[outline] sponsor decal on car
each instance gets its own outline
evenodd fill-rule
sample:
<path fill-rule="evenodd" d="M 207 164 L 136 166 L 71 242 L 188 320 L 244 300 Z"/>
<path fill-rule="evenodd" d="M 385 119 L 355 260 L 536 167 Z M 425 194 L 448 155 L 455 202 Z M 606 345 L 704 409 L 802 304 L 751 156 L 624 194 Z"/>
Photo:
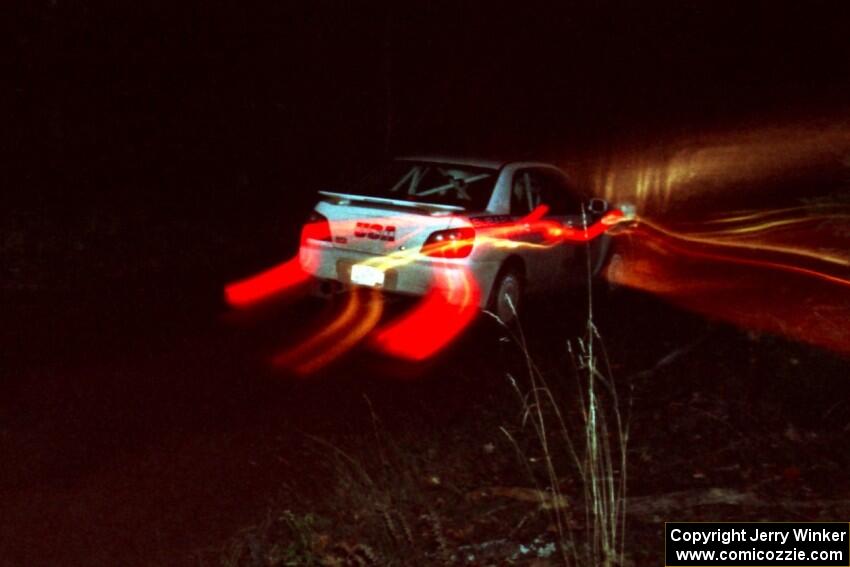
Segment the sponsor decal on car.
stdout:
<path fill-rule="evenodd" d="M 396 227 L 389 225 L 386 226 L 379 224 L 363 222 L 357 222 L 355 227 L 354 236 L 357 238 L 367 238 L 373 240 L 379 240 L 391 242 L 395 242 L 396 231 Z"/>

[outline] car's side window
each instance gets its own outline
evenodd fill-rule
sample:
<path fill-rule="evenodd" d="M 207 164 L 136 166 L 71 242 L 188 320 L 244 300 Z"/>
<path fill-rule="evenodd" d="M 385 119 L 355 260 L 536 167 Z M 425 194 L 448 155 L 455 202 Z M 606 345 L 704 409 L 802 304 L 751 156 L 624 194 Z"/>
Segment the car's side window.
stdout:
<path fill-rule="evenodd" d="M 511 200 L 510 213 L 514 216 L 524 216 L 530 213 L 531 209 L 529 201 L 529 194 L 528 190 L 529 184 L 529 173 L 526 169 L 515 172 L 512 183 L 511 194 Z"/>
<path fill-rule="evenodd" d="M 535 205 L 544 204 L 548 205 L 550 215 L 557 216 L 580 215 L 583 204 L 582 197 L 564 176 L 555 171 L 543 170 L 536 170 L 529 173 L 529 191 L 531 200 Z"/>
<path fill-rule="evenodd" d="M 515 216 L 525 216 L 542 204 L 548 205 L 548 215 L 555 216 L 575 216 L 581 214 L 584 201 L 583 196 L 572 186 L 567 178 L 555 171 L 540 169 L 518 170 L 514 175 L 511 193 L 511 214 Z"/>

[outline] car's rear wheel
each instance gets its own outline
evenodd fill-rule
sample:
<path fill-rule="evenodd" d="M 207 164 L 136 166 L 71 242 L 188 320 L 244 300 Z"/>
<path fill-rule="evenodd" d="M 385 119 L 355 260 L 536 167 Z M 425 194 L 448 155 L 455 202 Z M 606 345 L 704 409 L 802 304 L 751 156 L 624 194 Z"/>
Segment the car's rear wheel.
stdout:
<path fill-rule="evenodd" d="M 494 314 L 505 324 L 511 324 L 515 322 L 519 315 L 523 297 L 523 282 L 519 271 L 514 268 L 506 268 L 502 270 L 494 283 L 488 305 L 488 310 Z"/>

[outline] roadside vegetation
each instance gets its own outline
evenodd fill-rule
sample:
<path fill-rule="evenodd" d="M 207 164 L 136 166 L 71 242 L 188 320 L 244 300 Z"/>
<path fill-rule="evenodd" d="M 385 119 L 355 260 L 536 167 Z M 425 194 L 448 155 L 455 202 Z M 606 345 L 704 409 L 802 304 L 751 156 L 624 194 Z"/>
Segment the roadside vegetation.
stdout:
<path fill-rule="evenodd" d="M 198 553 L 200 565 L 268 567 L 283 565 L 513 565 L 620 566 L 661 562 L 664 520 L 833 520 L 850 512 L 850 491 L 839 494 L 828 476 L 847 469 L 845 432 L 850 431 L 850 405 L 830 393 L 843 391 L 845 362 L 804 346 L 695 319 L 670 320 L 664 330 L 654 325 L 652 304 L 628 312 L 660 337 L 662 348 L 624 343 L 610 305 L 596 318 L 592 285 L 586 295 L 570 298 L 574 305 L 586 305 L 584 322 L 540 329 L 541 314 L 529 318 L 538 325 L 491 323 L 494 328 L 475 336 L 490 341 L 474 353 L 451 359 L 450 376 L 432 380 L 428 388 L 445 388 L 446 404 L 455 408 L 436 420 L 411 415 L 383 417 L 394 410 L 362 396 L 362 412 L 366 420 L 355 433 L 330 438 L 305 432 L 302 446 L 322 470 L 286 481 L 264 520 L 237 534 L 227 544 Z M 458 381 L 462 391 L 479 393 L 481 397 L 449 402 Z M 612 361 L 602 337 L 610 331 L 618 348 Z M 627 302 L 648 302 L 632 295 Z"/>
<path fill-rule="evenodd" d="M 300 457 L 309 464 L 282 481 L 279 495 L 269 503 L 267 515 L 222 545 L 198 552 L 199 565 L 638 565 L 661 561 L 664 520 L 825 520 L 846 516 L 850 509 L 850 491 L 845 487 L 850 409 L 846 401 L 846 361 L 813 348 L 688 317 L 668 319 L 655 344 L 624 343 L 618 320 L 607 307 L 585 331 L 596 339 L 541 337 L 537 328 L 497 332 L 476 365 L 447 363 L 443 375 L 414 384 L 364 384 L 357 403 L 362 419 L 346 428 L 303 433 Z M 631 295 L 623 300 L 635 305 L 628 333 L 653 328 L 656 304 Z M 609 360 L 596 332 L 622 347 Z M 430 392 L 420 407 L 402 396 L 418 396 Z M 330 393 L 336 386 L 315 386 Z"/>

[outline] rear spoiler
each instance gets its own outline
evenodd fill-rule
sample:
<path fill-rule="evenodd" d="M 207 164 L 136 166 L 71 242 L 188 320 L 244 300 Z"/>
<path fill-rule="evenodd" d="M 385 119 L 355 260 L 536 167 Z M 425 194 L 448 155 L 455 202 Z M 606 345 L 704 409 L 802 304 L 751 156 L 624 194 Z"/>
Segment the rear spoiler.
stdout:
<path fill-rule="evenodd" d="M 324 191 L 319 191 L 320 195 L 332 198 L 337 200 L 352 201 L 403 208 L 416 209 L 425 212 L 433 213 L 438 212 L 449 212 L 464 211 L 464 207 L 397 199 L 384 198 L 362 195 L 356 195 Z"/>

